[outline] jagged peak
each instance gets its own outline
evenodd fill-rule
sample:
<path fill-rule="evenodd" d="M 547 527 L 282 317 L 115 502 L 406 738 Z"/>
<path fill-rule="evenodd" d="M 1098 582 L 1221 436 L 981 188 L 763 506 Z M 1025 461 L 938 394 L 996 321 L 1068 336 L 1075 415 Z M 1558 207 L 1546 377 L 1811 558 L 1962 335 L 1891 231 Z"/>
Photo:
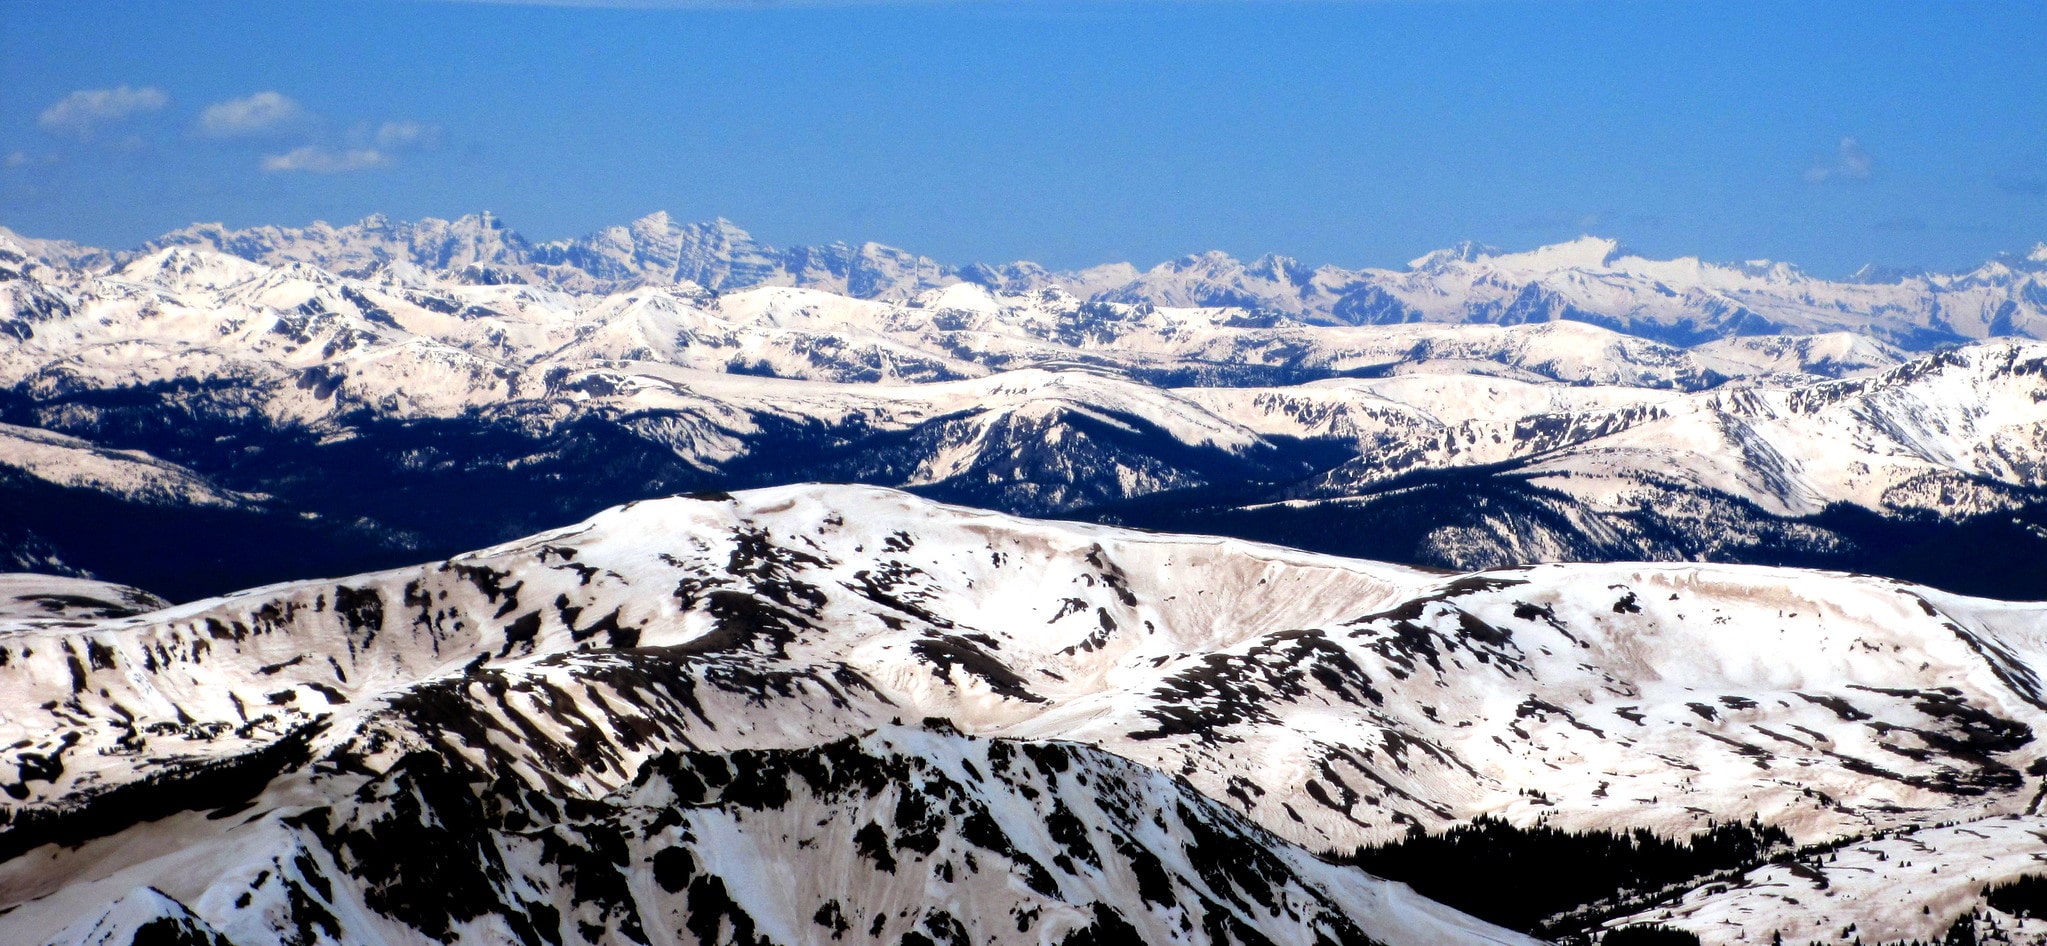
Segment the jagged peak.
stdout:
<path fill-rule="evenodd" d="M 1791 281 L 1803 278 L 1803 272 L 1795 265 L 1790 263 L 1765 259 L 1755 259 L 1725 264 L 1724 268 L 1733 270 L 1748 276 L 1779 281 Z"/>
<path fill-rule="evenodd" d="M 1999 275 L 2008 276 L 2015 272 L 2033 273 L 2047 269 L 2047 242 L 2040 242 L 2024 253 L 2001 253 L 1967 275 L 1980 278 Z"/>
<path fill-rule="evenodd" d="M 1164 262 L 1153 268 L 1152 272 L 1181 272 L 1198 269 L 1208 270 L 1227 269 L 1242 269 L 1243 263 L 1231 254 L 1221 250 L 1209 250 L 1202 252 L 1189 254 Z"/>
<path fill-rule="evenodd" d="M 1480 259 L 1500 255 L 1502 251 L 1493 246 L 1472 241 L 1462 241 L 1450 247 L 1436 250 L 1410 261 L 1408 265 L 1409 269 L 1419 271 L 1439 267 L 1458 262 L 1474 262 Z"/>
<path fill-rule="evenodd" d="M 451 221 L 440 221 L 433 218 L 422 218 L 420 224 L 440 223 L 452 229 L 496 231 L 506 230 L 504 223 L 491 210 L 484 210 L 477 213 L 465 214 Z"/>
<path fill-rule="evenodd" d="M 719 234 L 731 243 L 752 243 L 756 241 L 751 233 L 730 219 L 720 216 L 709 221 L 692 225 L 691 228 L 704 232 Z"/>
<path fill-rule="evenodd" d="M 1314 270 L 1300 262 L 1297 258 L 1277 253 L 1266 253 L 1251 261 L 1246 268 L 1251 274 L 1289 283 L 1304 283 L 1313 276 Z"/>
<path fill-rule="evenodd" d="M 1857 284 L 1870 285 L 1897 284 L 1913 278 L 1920 278 L 1928 275 L 1927 270 L 1921 267 L 1900 267 L 1867 263 L 1848 276 L 1846 281 Z"/>
<path fill-rule="evenodd" d="M 27 238 L 22 237 L 10 229 L 0 225 L 0 248 L 25 256 L 33 256 Z"/>
<path fill-rule="evenodd" d="M 635 219 L 628 225 L 629 229 L 636 231 L 649 230 L 667 232 L 677 228 L 670 214 L 665 210 L 657 210 Z"/>

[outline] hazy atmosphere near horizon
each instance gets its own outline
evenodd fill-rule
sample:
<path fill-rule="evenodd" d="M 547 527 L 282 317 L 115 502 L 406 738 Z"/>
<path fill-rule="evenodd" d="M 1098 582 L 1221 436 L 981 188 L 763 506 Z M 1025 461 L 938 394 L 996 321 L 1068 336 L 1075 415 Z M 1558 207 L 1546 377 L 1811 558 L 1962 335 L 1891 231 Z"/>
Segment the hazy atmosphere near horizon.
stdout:
<path fill-rule="evenodd" d="M 178 0 L 0 0 L 0 946 L 2047 946 L 2047 2 L 1568 0 Z"/>
<path fill-rule="evenodd" d="M 1469 239 L 1518 250 L 1587 233 L 1615 238 L 1654 256 L 1782 260 L 1837 278 L 1866 263 L 1953 271 L 2029 247 L 2047 227 L 2047 8 L 2035 3 L 1218 2 L 586 3 L 349 2 L 132 4 L 10 2 L 0 27 L 0 222 L 23 234 L 125 248 L 186 223 L 339 224 L 379 211 L 403 220 L 490 210 L 534 238 L 569 238 L 658 209 L 687 220 L 728 217 L 776 245 L 875 240 L 955 263 L 1034 260 L 1059 269 L 1128 260 L 1142 267 L 1198 250 L 1287 254 L 1313 264 L 1397 266 L 1429 250 Z"/>

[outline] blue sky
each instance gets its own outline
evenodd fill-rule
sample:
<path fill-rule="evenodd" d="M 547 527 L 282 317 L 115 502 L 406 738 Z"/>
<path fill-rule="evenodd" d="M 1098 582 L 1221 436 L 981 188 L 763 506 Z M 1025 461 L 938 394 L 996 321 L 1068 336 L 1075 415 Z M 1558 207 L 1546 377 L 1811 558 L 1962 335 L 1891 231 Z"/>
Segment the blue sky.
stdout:
<path fill-rule="evenodd" d="M 567 237 L 663 208 L 686 220 L 727 216 L 775 244 L 874 239 L 954 262 L 1027 258 L 1063 267 L 1126 259 L 1144 265 L 1200 249 L 1286 253 L 1317 264 L 1392 265 L 1465 238 L 1518 249 L 1595 232 L 1655 255 L 1785 259 L 1830 276 L 1869 262 L 1957 269 L 2047 237 L 2047 3 L 1339 2 L 947 2 L 613 6 L 449 2 L 125 3 L 15 1 L 0 9 L 0 224 L 31 234 L 123 247 L 192 221 L 298 224 L 385 212 L 402 219 L 489 209 L 532 238 Z"/>

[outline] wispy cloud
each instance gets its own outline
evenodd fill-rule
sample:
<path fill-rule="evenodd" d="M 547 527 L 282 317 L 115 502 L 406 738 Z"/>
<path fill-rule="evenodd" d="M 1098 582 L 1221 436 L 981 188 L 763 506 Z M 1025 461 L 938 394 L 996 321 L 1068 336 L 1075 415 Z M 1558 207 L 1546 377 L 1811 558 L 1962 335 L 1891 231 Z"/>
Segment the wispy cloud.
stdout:
<path fill-rule="evenodd" d="M 1854 137 L 1845 137 L 1840 140 L 1836 155 L 1830 159 L 1822 159 L 1816 162 L 1804 172 L 1804 179 L 1812 184 L 1836 180 L 1860 180 L 1869 178 L 1873 170 L 1873 159 Z"/>
<path fill-rule="evenodd" d="M 272 174 L 301 173 L 330 175 L 392 167 L 404 153 L 436 147 L 442 133 L 439 125 L 412 120 L 357 121 L 342 135 L 311 135 L 311 140 L 285 151 L 264 154 L 258 163 L 261 171 Z M 288 97 L 276 92 L 264 92 L 209 107 L 199 122 L 202 130 L 215 137 L 256 137 L 312 124 L 313 116 Z"/>
<path fill-rule="evenodd" d="M 374 126 L 362 125 L 351 137 L 361 142 L 386 151 L 434 147 L 439 143 L 441 128 L 437 125 L 408 120 L 386 121 Z"/>
<path fill-rule="evenodd" d="M 1584 233 L 1603 233 L 1617 228 L 1640 229 L 1655 229 L 1666 225 L 1666 219 L 1658 214 L 1623 213 L 1610 209 L 1590 212 L 1572 212 L 1558 211 L 1525 218 L 1516 223 L 1515 228 L 1524 230 L 1573 231 Z"/>
<path fill-rule="evenodd" d="M 48 107 L 39 115 L 38 125 L 47 131 L 82 139 L 89 139 L 101 128 L 121 122 L 140 114 L 163 109 L 170 101 L 168 94 L 155 87 L 133 88 L 124 85 L 114 88 L 75 91 Z"/>
<path fill-rule="evenodd" d="M 7 153 L 0 161 L 7 168 L 14 169 L 52 165 L 59 161 L 58 155 L 51 153 L 36 154 L 23 150 L 14 150 Z"/>
<path fill-rule="evenodd" d="M 281 154 L 264 155 L 260 167 L 265 173 L 286 173 L 299 172 L 321 174 L 345 173 L 386 167 L 392 164 L 392 158 L 385 152 L 372 148 L 333 149 L 309 144 Z"/>
<path fill-rule="evenodd" d="M 276 134 L 301 123 L 307 116 L 306 111 L 293 99 L 275 91 L 261 91 L 245 97 L 211 104 L 200 115 L 197 124 L 198 130 L 209 137 L 222 138 L 268 136 Z"/>

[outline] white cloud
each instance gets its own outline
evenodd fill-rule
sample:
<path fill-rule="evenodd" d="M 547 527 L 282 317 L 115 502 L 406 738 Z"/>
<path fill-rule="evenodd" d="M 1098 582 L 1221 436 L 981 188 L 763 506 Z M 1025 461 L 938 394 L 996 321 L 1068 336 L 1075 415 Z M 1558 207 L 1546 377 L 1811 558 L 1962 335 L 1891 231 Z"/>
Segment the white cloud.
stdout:
<path fill-rule="evenodd" d="M 264 155 L 260 167 L 266 173 L 303 172 L 322 174 L 342 173 L 386 167 L 393 162 L 384 152 L 371 148 L 360 148 L 337 150 L 307 144 L 282 154 Z"/>
<path fill-rule="evenodd" d="M 169 95 L 154 87 L 133 88 L 123 85 L 112 89 L 77 90 L 47 108 L 38 117 L 38 124 L 47 131 L 88 139 L 100 127 L 122 121 L 139 114 L 163 109 L 169 102 Z"/>
<path fill-rule="evenodd" d="M 377 127 L 372 138 L 378 148 L 387 150 L 417 147 L 430 147 L 437 143 L 440 133 L 440 126 L 406 120 L 385 122 Z"/>
<path fill-rule="evenodd" d="M 297 123 L 307 115 L 304 109 L 293 99 L 274 91 L 262 91 L 243 98 L 214 103 L 203 111 L 198 121 L 200 132 L 212 137 L 242 137 L 268 135 Z"/>
<path fill-rule="evenodd" d="M 1832 180 L 1860 180 L 1870 178 L 1873 168 L 1873 160 L 1854 137 L 1843 137 L 1839 143 L 1837 156 L 1829 160 L 1818 161 L 1804 173 L 1805 180 L 1812 183 L 1820 183 Z"/>

